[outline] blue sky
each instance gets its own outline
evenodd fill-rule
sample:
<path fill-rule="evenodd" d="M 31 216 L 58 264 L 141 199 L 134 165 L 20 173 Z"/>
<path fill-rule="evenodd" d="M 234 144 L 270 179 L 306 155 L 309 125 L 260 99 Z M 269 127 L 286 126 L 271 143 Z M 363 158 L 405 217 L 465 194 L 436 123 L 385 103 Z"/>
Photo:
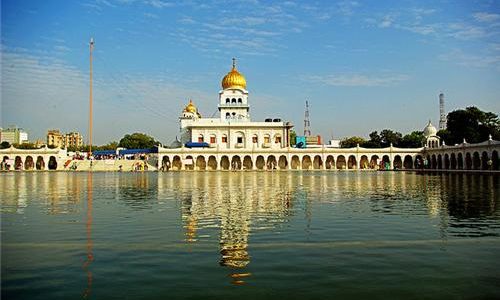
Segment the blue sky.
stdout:
<path fill-rule="evenodd" d="M 500 1 L 189 1 L 140 0 L 27 1 L 1 0 L 1 123 L 3 127 L 14 124 L 27 129 L 31 139 L 45 137 L 47 129 L 58 128 L 65 132 L 76 130 L 87 136 L 88 121 L 88 43 L 91 36 L 95 38 L 94 65 L 94 143 L 101 144 L 120 139 L 125 133 L 144 132 L 165 143 L 172 141 L 178 133 L 178 115 L 191 97 L 203 116 L 209 117 L 216 113 L 220 80 L 230 70 L 232 56 L 237 58 L 239 71 L 245 75 L 250 96 L 251 114 L 254 121 L 276 116 L 293 122 L 298 133 L 303 131 L 304 101 L 310 101 L 311 127 L 313 134 L 320 134 L 326 139 L 368 135 L 371 131 L 389 128 L 405 133 L 422 129 L 430 118 L 436 124 L 439 116 L 438 93 L 445 92 L 447 111 L 474 105 L 486 111 L 500 112 Z"/>

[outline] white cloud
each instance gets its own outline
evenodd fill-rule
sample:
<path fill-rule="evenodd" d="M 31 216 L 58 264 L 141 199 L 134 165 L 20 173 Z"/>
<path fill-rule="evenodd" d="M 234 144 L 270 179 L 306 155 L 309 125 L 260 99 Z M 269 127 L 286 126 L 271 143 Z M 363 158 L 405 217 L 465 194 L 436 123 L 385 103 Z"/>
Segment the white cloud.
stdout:
<path fill-rule="evenodd" d="M 487 31 L 482 27 L 470 25 L 465 23 L 449 23 L 447 29 L 448 35 L 453 37 L 457 39 L 464 40 L 476 39 L 484 37 L 488 35 Z"/>
<path fill-rule="evenodd" d="M 381 21 L 378 25 L 378 27 L 383 28 L 387 28 L 391 26 L 394 20 L 394 19 L 391 15 L 387 15 L 383 17 Z"/>
<path fill-rule="evenodd" d="M 58 128 L 64 131 L 76 130 L 86 135 L 87 131 L 88 101 L 88 74 L 60 60 L 22 51 L 2 48 L 1 92 L 2 106 L 2 124 L 16 124 L 29 130 L 31 138 L 44 137 L 47 129 Z M 193 84 L 159 76 L 127 76 L 114 73 L 113 75 L 94 74 L 94 127 L 96 143 L 105 143 L 112 139 L 118 139 L 125 133 L 141 131 L 152 135 L 166 143 L 177 134 L 177 122 L 178 112 L 188 97 L 193 97 L 201 107 L 212 98 L 200 91 L 192 88 Z"/>
<path fill-rule="evenodd" d="M 500 14 L 491 13 L 483 12 L 480 12 L 473 14 L 474 19 L 478 21 L 479 22 L 483 22 L 487 23 L 496 21 L 500 20 Z"/>
<path fill-rule="evenodd" d="M 444 61 L 449 61 L 462 66 L 469 67 L 484 68 L 494 66 L 499 67 L 500 63 L 500 53 L 481 53 L 481 55 L 473 54 L 468 54 L 459 49 L 455 49 L 448 53 L 442 54 L 438 57 Z"/>
<path fill-rule="evenodd" d="M 162 8 L 171 7 L 175 6 L 175 4 L 171 2 L 168 2 L 160 0 L 147 0 L 149 1 L 145 1 L 145 3 L 156 8 Z"/>
<path fill-rule="evenodd" d="M 155 14 L 151 13 L 144 13 L 143 15 L 148 18 L 157 19 L 159 18 L 159 16 Z"/>
<path fill-rule="evenodd" d="M 321 83 L 325 85 L 336 86 L 359 87 L 389 86 L 399 83 L 399 82 L 408 80 L 410 77 L 407 75 L 398 74 L 394 75 L 375 75 L 353 74 L 340 74 L 336 75 L 331 75 L 319 76 L 315 75 L 304 77 L 304 80 L 311 82 L 317 82 Z"/>

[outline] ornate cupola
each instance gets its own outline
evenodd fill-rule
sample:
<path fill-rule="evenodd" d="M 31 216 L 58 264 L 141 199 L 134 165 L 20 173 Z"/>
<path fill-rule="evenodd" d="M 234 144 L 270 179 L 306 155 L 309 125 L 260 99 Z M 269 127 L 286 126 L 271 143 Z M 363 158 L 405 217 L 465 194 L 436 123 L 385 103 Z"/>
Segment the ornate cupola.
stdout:
<path fill-rule="evenodd" d="M 221 121 L 234 122 L 243 122 L 250 121 L 249 107 L 248 102 L 248 92 L 246 89 L 246 80 L 244 76 L 236 70 L 236 60 L 234 57 L 231 71 L 224 76 L 221 83 L 222 85 L 222 89 L 219 93 L 219 107 Z"/>
<path fill-rule="evenodd" d="M 234 57 L 233 59 L 233 63 L 231 71 L 226 74 L 223 78 L 221 83 L 224 90 L 227 89 L 241 89 L 246 90 L 246 80 L 244 76 L 236 70 L 236 61 Z"/>

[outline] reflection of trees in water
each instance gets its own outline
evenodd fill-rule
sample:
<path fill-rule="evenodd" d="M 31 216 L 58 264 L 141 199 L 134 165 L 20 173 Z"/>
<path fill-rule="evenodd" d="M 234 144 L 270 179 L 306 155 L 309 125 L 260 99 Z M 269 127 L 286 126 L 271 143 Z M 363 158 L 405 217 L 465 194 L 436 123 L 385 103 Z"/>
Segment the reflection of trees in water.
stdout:
<path fill-rule="evenodd" d="M 451 174 L 442 177 L 443 190 L 446 190 L 446 198 L 449 216 L 459 219 L 472 219 L 489 217 L 497 213 L 500 202 L 499 192 L 500 182 L 500 176 L 482 175 Z"/>
<path fill-rule="evenodd" d="M 150 178 L 155 174 L 143 173 L 136 173 L 132 174 L 120 174 L 118 182 L 118 198 L 127 205 L 135 209 L 151 209 L 153 205 L 153 201 L 157 198 L 158 189 L 156 177 L 154 181 Z"/>

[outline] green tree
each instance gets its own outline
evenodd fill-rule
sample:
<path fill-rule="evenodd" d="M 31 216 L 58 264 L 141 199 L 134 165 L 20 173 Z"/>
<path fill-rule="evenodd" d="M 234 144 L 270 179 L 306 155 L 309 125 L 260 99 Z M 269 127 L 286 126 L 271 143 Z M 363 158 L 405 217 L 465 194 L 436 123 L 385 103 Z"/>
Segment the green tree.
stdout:
<path fill-rule="evenodd" d="M 129 149 L 137 149 L 150 148 L 156 145 L 158 145 L 158 142 L 152 137 L 142 133 L 134 133 L 132 134 L 128 134 L 123 137 L 120 141 L 118 145 L 119 147 L 123 147 Z"/>
<path fill-rule="evenodd" d="M 493 139 L 500 140 L 500 122 L 497 115 L 491 112 L 486 112 L 482 111 L 476 107 L 468 107 L 465 109 L 461 109 L 450 112 L 447 117 L 447 128 L 445 133 L 441 132 L 441 137 L 444 138 L 445 142 L 450 145 L 458 144 L 462 142 L 464 138 L 470 143 L 478 143 L 487 140 L 490 134 L 492 135 Z"/>
<path fill-rule="evenodd" d="M 18 149 L 36 149 L 40 148 L 38 147 L 33 143 L 24 143 L 20 144 L 13 144 L 14 147 Z"/>
<path fill-rule="evenodd" d="M 290 141 L 290 145 L 295 145 L 296 143 L 296 136 L 297 136 L 296 132 L 292 129 L 291 131 L 290 129 L 290 137 L 289 135 Z"/>
<path fill-rule="evenodd" d="M 399 146 L 400 143 L 402 138 L 402 134 L 388 129 L 383 129 L 380 134 L 381 142 L 381 146 L 384 147 L 389 147 L 391 143 L 394 146 Z"/>
<path fill-rule="evenodd" d="M 423 131 L 414 131 L 411 133 L 407 134 L 403 136 L 398 146 L 398 147 L 409 148 L 417 148 L 422 147 L 424 140 L 424 138 Z"/>
<path fill-rule="evenodd" d="M 2 142 L 0 145 L 0 149 L 6 149 L 10 147 L 10 143 L 6 141 Z"/>
<path fill-rule="evenodd" d="M 355 137 L 351 137 L 343 139 L 340 143 L 340 147 L 343 148 L 348 148 L 355 147 L 358 145 L 362 146 L 366 141 L 366 140 L 361 137 L 353 136 Z"/>
<path fill-rule="evenodd" d="M 381 138 L 377 131 L 374 131 L 369 134 L 370 140 L 366 141 L 363 145 L 363 147 L 370 148 L 380 148 L 381 146 Z"/>

